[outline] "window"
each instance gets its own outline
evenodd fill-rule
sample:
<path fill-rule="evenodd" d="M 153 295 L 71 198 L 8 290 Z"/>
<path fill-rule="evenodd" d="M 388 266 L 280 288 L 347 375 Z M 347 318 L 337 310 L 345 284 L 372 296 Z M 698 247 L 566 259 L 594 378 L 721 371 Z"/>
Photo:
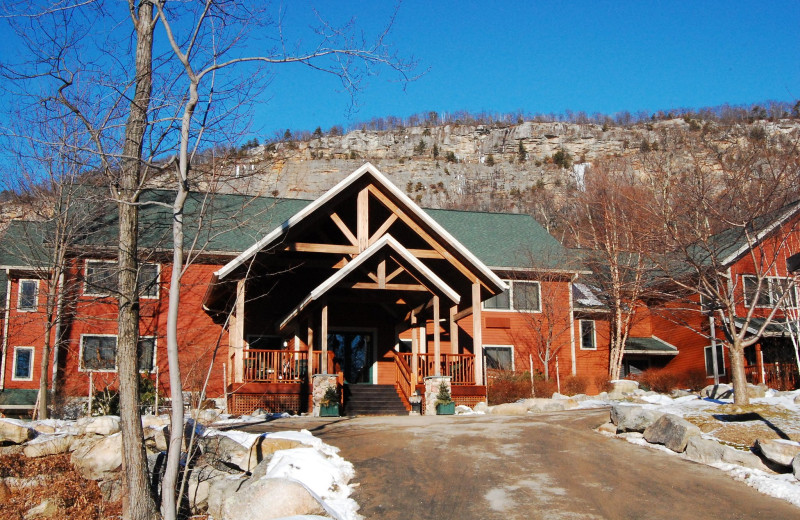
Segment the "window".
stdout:
<path fill-rule="evenodd" d="M 111 335 L 83 335 L 82 340 L 82 351 L 81 358 L 83 370 L 104 371 L 116 371 L 117 336 Z M 155 337 L 140 337 L 137 349 L 138 371 L 153 371 L 155 354 Z"/>
<path fill-rule="evenodd" d="M 22 279 L 19 283 L 19 292 L 17 309 L 20 311 L 36 311 L 38 306 L 37 298 L 38 294 L 38 280 Z"/>
<path fill-rule="evenodd" d="M 483 349 L 487 369 L 505 370 L 512 371 L 514 370 L 514 365 L 513 346 L 484 346 Z"/>
<path fill-rule="evenodd" d="M 138 286 L 139 294 L 141 298 L 158 298 L 159 294 L 159 265 L 151 263 L 144 263 L 139 265 Z"/>
<path fill-rule="evenodd" d="M 154 337 L 140 337 L 137 348 L 138 368 L 139 371 L 148 372 L 152 372 L 154 367 L 155 353 L 155 346 L 156 342 Z"/>
<path fill-rule="evenodd" d="M 583 350 L 596 350 L 595 331 L 595 320 L 580 320 L 580 348 Z"/>
<path fill-rule="evenodd" d="M 117 266 L 116 262 L 106 261 L 88 260 L 86 261 L 84 294 L 94 296 L 107 296 L 112 292 L 116 291 L 118 278 L 117 270 Z"/>
<path fill-rule="evenodd" d="M 33 380 L 33 367 L 34 347 L 15 347 L 14 352 L 14 364 L 12 380 L 31 381 Z"/>
<path fill-rule="evenodd" d="M 711 346 L 706 346 L 704 350 L 705 354 L 706 376 L 709 377 L 714 377 L 713 368 L 713 355 Z M 724 355 L 723 346 L 722 344 L 716 344 L 718 375 L 725 375 Z"/>
<path fill-rule="evenodd" d="M 770 308 L 779 304 L 784 307 L 793 308 L 797 308 L 797 297 L 795 287 L 792 286 L 792 280 L 788 278 L 772 277 L 767 277 L 761 280 L 761 289 L 755 302 L 755 307 L 765 307 Z M 757 276 L 743 276 L 745 301 L 745 305 L 749 307 L 753 304 L 756 291 L 759 286 Z M 781 298 L 788 290 L 788 293 L 782 302 Z"/>
<path fill-rule="evenodd" d="M 513 310 L 538 312 L 541 310 L 540 295 L 540 286 L 539 282 L 531 281 L 510 281 L 506 280 L 506 282 L 511 288 L 487 300 L 483 304 L 483 308 L 493 310 Z"/>

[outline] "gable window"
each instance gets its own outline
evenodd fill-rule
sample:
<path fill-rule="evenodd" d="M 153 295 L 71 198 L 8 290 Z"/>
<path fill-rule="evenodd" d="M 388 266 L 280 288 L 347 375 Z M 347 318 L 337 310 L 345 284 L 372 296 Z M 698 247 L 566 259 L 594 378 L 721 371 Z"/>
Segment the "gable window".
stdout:
<path fill-rule="evenodd" d="M 111 261 L 87 260 L 85 269 L 84 290 L 84 294 L 92 296 L 107 296 L 117 290 L 118 275 L 117 272 L 117 264 Z"/>
<path fill-rule="evenodd" d="M 508 371 L 514 371 L 514 365 L 513 346 L 507 345 L 485 345 L 483 348 L 487 369 L 503 370 Z"/>
<path fill-rule="evenodd" d="M 714 377 L 713 364 L 713 354 L 711 345 L 704 348 L 705 357 L 706 375 L 708 377 Z M 724 353 L 722 344 L 717 344 L 716 347 L 717 363 L 718 375 L 722 376 L 725 375 Z"/>
<path fill-rule="evenodd" d="M 766 277 L 761 280 L 760 289 L 756 300 L 756 292 L 759 287 L 759 282 L 757 276 L 745 275 L 743 279 L 745 301 L 745 305 L 749 307 L 754 304 L 755 307 L 771 308 L 777 305 L 789 308 L 797 308 L 797 299 L 796 288 L 792 286 L 792 280 L 788 278 L 776 277 Z M 780 299 L 786 294 L 782 301 Z"/>
<path fill-rule="evenodd" d="M 104 371 L 116 371 L 117 335 L 83 335 L 81 349 L 81 365 L 83 370 Z M 138 370 L 149 372 L 153 370 L 155 354 L 155 337 L 140 337 L 137 348 Z"/>
<path fill-rule="evenodd" d="M 14 360 L 12 380 L 23 381 L 33 381 L 33 369 L 34 347 L 15 347 L 14 352 Z"/>
<path fill-rule="evenodd" d="M 513 281 L 505 280 L 506 284 L 511 288 L 487 300 L 483 304 L 483 308 L 491 310 L 511 310 L 535 312 L 540 312 L 541 306 L 540 283 L 535 281 Z"/>
<path fill-rule="evenodd" d="M 583 350 L 596 350 L 595 320 L 580 320 L 580 348 Z"/>
<path fill-rule="evenodd" d="M 18 311 L 23 311 L 28 312 L 37 310 L 38 302 L 38 280 L 28 279 L 22 279 L 19 283 L 19 288 L 18 303 L 17 307 Z"/>

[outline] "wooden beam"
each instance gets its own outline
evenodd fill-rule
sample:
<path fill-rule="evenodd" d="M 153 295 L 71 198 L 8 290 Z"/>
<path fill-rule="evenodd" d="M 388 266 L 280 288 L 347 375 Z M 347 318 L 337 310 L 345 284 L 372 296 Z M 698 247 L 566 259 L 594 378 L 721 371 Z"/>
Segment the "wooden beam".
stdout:
<path fill-rule="evenodd" d="M 434 375 L 439 376 L 441 375 L 441 352 L 440 329 L 440 300 L 438 296 L 434 294 L 433 299 L 433 321 L 434 343 Z"/>
<path fill-rule="evenodd" d="M 236 288 L 235 313 L 235 321 L 233 329 L 233 337 L 231 342 L 234 349 L 234 383 L 243 383 L 244 363 L 244 338 L 245 316 L 245 280 L 238 280 Z"/>
<path fill-rule="evenodd" d="M 327 302 L 324 302 L 321 309 L 320 334 L 320 339 L 322 356 L 321 363 L 321 374 L 327 374 L 329 369 L 327 356 L 328 348 L 328 307 Z"/>
<path fill-rule="evenodd" d="M 331 218 L 340 230 L 350 242 L 353 246 L 358 246 L 358 241 L 356 237 L 350 230 L 338 215 L 336 212 L 331 214 Z"/>
<path fill-rule="evenodd" d="M 419 292 L 428 292 L 427 288 L 421 285 L 413 284 L 385 284 L 382 288 L 379 283 L 361 282 L 357 282 L 350 285 L 350 288 L 357 289 L 382 290 L 414 291 Z"/>
<path fill-rule="evenodd" d="M 378 283 L 380 289 L 386 289 L 386 259 L 382 258 L 378 265 L 377 269 L 377 273 Z"/>
<path fill-rule="evenodd" d="M 387 232 L 393 223 L 397 220 L 398 216 L 393 212 L 387 219 L 371 236 L 369 240 L 369 244 L 371 245 Z"/>
<path fill-rule="evenodd" d="M 459 321 L 465 317 L 473 314 L 473 308 L 474 307 L 470 306 L 458 312 L 453 316 L 453 320 L 455 321 Z"/>
<path fill-rule="evenodd" d="M 307 342 L 309 355 L 308 360 L 308 377 L 310 381 L 314 372 L 314 357 L 313 353 L 314 349 L 314 335 L 313 322 L 310 316 L 307 322 Z"/>
<path fill-rule="evenodd" d="M 408 249 L 409 252 L 414 256 L 418 258 L 435 259 L 444 259 L 443 255 L 437 251 L 433 250 L 419 249 Z"/>
<path fill-rule="evenodd" d="M 417 332 L 417 318 L 416 313 L 412 310 L 410 318 L 412 335 L 412 349 L 411 370 L 412 374 L 411 379 L 412 387 L 418 383 L 418 377 L 419 369 L 418 371 L 419 338 Z"/>
<path fill-rule="evenodd" d="M 458 342 L 459 328 L 455 317 L 457 313 L 458 309 L 458 305 L 452 305 L 449 310 L 449 325 L 450 335 L 451 349 L 451 353 L 455 354 L 459 354 L 458 347 Z"/>
<path fill-rule="evenodd" d="M 384 281 L 388 282 L 390 281 L 405 271 L 405 268 L 401 266 L 394 271 L 390 274 L 386 276 L 386 280 Z"/>
<path fill-rule="evenodd" d="M 392 212 L 398 215 L 399 218 L 429 244 L 446 259 L 450 261 L 461 273 L 469 279 L 474 279 L 475 275 L 472 271 L 465 266 L 442 246 L 439 242 L 432 237 L 418 224 L 407 214 L 392 201 L 375 187 L 371 184 L 367 189 Z"/>
<path fill-rule="evenodd" d="M 369 203 L 369 192 L 366 187 L 359 192 L 357 199 L 357 232 L 358 248 L 359 252 L 364 251 L 369 245 L 369 213 L 368 209 Z"/>
<path fill-rule="evenodd" d="M 349 262 L 347 258 L 342 258 L 342 259 L 332 266 L 332 268 L 337 269 L 341 268 L 347 265 Z"/>
<path fill-rule="evenodd" d="M 473 329 L 473 353 L 475 357 L 475 381 L 477 385 L 483 385 L 483 361 L 482 338 L 482 320 L 481 297 L 481 286 L 479 281 L 475 280 L 472 286 Z"/>
<path fill-rule="evenodd" d="M 285 246 L 284 251 L 306 252 L 317 253 L 350 254 L 358 254 L 358 247 L 350 245 L 329 244 L 315 243 L 308 243 L 298 242 Z"/>

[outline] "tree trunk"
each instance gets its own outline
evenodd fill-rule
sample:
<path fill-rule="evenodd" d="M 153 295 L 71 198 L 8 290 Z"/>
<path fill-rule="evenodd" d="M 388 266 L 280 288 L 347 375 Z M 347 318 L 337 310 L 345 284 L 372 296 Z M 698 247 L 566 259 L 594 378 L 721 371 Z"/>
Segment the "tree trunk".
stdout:
<path fill-rule="evenodd" d="M 49 415 L 48 406 L 48 379 L 50 355 L 52 350 L 51 345 L 53 334 L 53 329 L 55 325 L 56 289 L 58 281 L 58 277 L 51 276 L 48 280 L 48 285 L 46 305 L 46 327 L 42 355 L 39 386 L 38 399 L 37 419 L 41 420 L 48 419 Z"/>
<path fill-rule="evenodd" d="M 138 387 L 139 378 L 137 349 L 139 332 L 139 305 L 137 285 L 138 263 L 138 207 L 134 204 L 138 201 L 141 177 L 141 161 L 143 138 L 148 122 L 148 115 L 152 86 L 152 53 L 154 26 L 153 5 L 146 0 L 139 4 L 136 23 L 137 39 L 135 62 L 136 74 L 135 93 L 126 125 L 118 192 L 119 228 L 118 266 L 119 270 L 119 298 L 117 364 L 120 387 L 120 407 L 124 477 L 127 491 L 122 516 L 127 520 L 147 520 L 158 517 L 155 504 L 150 494 L 148 471 L 140 414 Z"/>
<path fill-rule="evenodd" d="M 743 354 L 743 348 L 739 345 L 731 345 L 730 349 L 731 369 L 731 375 L 734 393 L 734 404 L 739 405 L 749 405 L 749 398 L 747 390 L 747 384 L 745 370 L 745 362 Z"/>

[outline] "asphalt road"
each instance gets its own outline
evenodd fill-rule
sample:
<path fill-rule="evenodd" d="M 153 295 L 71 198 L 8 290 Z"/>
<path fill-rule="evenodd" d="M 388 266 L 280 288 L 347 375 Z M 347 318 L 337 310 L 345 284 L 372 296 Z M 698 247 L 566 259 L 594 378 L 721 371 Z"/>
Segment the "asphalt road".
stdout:
<path fill-rule="evenodd" d="M 331 419 L 282 419 L 245 428 L 254 432 L 306 428 L 329 444 L 339 447 L 341 456 L 353 463 L 359 485 L 353 497 L 361 505 L 360 513 L 369 520 L 482 519 L 781 519 L 800 519 L 800 507 L 763 495 L 713 468 L 592 432 L 592 428 L 608 420 L 608 410 L 586 410 L 522 417 L 481 416 L 366 417 Z"/>

